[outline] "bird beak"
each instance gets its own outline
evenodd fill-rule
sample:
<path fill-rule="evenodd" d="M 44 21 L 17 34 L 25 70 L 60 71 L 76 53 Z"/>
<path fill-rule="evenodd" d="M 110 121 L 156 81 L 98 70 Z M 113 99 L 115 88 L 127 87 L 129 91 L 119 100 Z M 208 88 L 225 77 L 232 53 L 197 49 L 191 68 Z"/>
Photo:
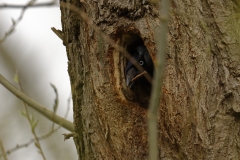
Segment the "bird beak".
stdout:
<path fill-rule="evenodd" d="M 126 83 L 127 87 L 131 88 L 134 83 L 133 81 L 132 83 L 132 80 L 136 75 L 137 77 L 138 71 L 136 68 L 131 68 L 127 71 L 126 76 Z"/>

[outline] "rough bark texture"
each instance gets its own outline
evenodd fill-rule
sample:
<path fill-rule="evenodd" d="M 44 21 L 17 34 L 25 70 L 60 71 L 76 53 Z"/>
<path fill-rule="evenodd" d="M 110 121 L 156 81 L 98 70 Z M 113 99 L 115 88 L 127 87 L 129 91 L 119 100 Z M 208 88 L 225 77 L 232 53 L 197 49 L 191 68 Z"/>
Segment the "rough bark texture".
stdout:
<path fill-rule="evenodd" d="M 185 0 L 181 1 L 173 0 L 172 5 L 171 21 L 169 25 L 169 47 L 166 59 L 166 66 L 159 120 L 159 147 L 161 159 L 206 159 L 210 160 L 227 159 L 240 159 L 240 154 L 240 113 L 240 95 L 240 78 L 238 34 L 239 19 L 235 15 L 238 11 L 238 3 L 233 1 L 195 0 Z M 147 159 L 148 150 L 147 139 L 147 109 L 143 108 L 136 102 L 131 102 L 125 98 L 124 93 L 125 84 L 124 77 L 124 71 L 125 59 L 121 54 L 110 46 L 89 26 L 75 13 L 62 8 L 62 25 L 69 63 L 69 72 L 71 83 L 74 107 L 74 118 L 75 128 L 78 135 L 75 139 L 76 146 L 80 159 Z M 124 35 L 137 35 L 142 38 L 154 61 L 156 55 L 154 34 L 160 20 L 157 7 L 142 1 L 117 0 L 99 1 L 88 0 L 80 1 L 70 0 L 69 2 L 79 7 L 86 12 L 91 19 L 107 34 L 119 44 L 125 46 L 128 41 Z"/>

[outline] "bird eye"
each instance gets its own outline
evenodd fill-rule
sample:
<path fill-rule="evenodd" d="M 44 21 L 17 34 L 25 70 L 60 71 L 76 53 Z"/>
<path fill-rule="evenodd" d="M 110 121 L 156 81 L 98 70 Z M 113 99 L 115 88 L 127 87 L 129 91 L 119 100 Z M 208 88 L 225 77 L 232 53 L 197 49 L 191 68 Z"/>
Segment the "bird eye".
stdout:
<path fill-rule="evenodd" d="M 145 62 L 141 60 L 140 62 L 139 60 L 139 65 L 143 65 L 144 63 Z"/>

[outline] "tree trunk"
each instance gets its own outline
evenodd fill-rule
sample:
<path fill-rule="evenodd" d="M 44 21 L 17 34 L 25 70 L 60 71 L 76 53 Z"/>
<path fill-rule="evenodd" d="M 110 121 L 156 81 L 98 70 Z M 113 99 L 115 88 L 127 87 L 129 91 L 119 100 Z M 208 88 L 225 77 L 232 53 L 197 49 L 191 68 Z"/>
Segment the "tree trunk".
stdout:
<path fill-rule="evenodd" d="M 240 115 L 239 95 L 240 91 L 239 82 L 240 78 L 238 34 L 239 19 L 236 15 L 239 10 L 237 1 L 224 1 L 203 0 L 181 1 L 173 0 L 172 5 L 171 20 L 169 24 L 168 48 L 166 60 L 166 65 L 159 116 L 159 150 L 161 159 L 239 159 L 240 155 L 239 145 Z M 137 101 L 126 99 L 126 87 L 124 75 L 124 68 L 126 64 L 124 56 L 112 47 L 98 34 L 76 13 L 61 7 L 62 17 L 62 25 L 69 64 L 68 72 L 70 76 L 74 108 L 74 121 L 76 133 L 75 142 L 80 159 L 147 159 L 148 155 L 147 132 L 147 109 Z M 115 0 L 101 1 L 82 0 L 84 1 L 69 0 L 68 2 L 78 7 L 87 14 L 102 31 L 110 36 L 118 44 L 128 48 L 137 37 L 142 39 L 154 61 L 156 56 L 155 31 L 158 27 L 160 19 L 158 6 L 152 5 L 144 1 Z"/>

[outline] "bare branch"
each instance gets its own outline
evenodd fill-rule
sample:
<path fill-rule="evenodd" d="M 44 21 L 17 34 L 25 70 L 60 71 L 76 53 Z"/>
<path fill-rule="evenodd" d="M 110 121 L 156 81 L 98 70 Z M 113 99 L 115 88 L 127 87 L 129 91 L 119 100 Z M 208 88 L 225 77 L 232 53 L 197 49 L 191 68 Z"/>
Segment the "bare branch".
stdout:
<path fill-rule="evenodd" d="M 15 151 L 19 150 L 19 149 L 27 147 L 31 144 L 35 142 L 35 138 L 32 139 L 27 142 L 22 144 L 18 144 L 13 148 L 6 151 L 6 155 L 8 155 Z M 60 126 L 59 125 L 56 129 L 52 130 L 49 132 L 43 135 L 38 137 L 39 140 L 43 140 L 49 137 L 55 132 L 62 127 Z M 5 155 L 1 154 L 0 153 L 0 157 Z"/>
<path fill-rule="evenodd" d="M 148 131 L 149 155 L 149 159 L 152 160 L 157 160 L 159 159 L 158 152 L 158 132 L 157 115 L 161 97 L 161 91 L 162 85 L 165 66 L 165 55 L 167 44 L 168 23 L 169 17 L 169 12 L 170 4 L 169 0 L 162 0 L 161 2 L 162 10 L 161 17 L 162 15 L 161 21 L 161 25 L 160 23 L 161 29 L 159 27 L 156 34 L 157 47 L 158 55 L 157 53 L 157 58 L 156 69 L 154 74 L 153 87 L 151 95 L 148 113 Z M 159 96 L 160 94 L 160 98 L 159 100 Z"/>
<path fill-rule="evenodd" d="M 29 114 L 28 108 L 26 103 L 24 101 L 23 103 L 25 110 L 25 116 L 27 119 L 31 128 L 31 131 L 34 137 L 35 145 L 37 148 L 40 154 L 44 160 L 46 160 L 46 158 L 42 149 L 41 145 L 39 141 L 39 139 L 35 131 L 35 129 L 37 125 L 37 123 L 38 121 L 34 119 L 34 116 Z M 19 78 L 17 73 L 16 71 L 16 76 L 17 82 L 19 86 L 21 91 L 23 92 L 23 90 L 20 79 Z"/>
<path fill-rule="evenodd" d="M 41 113 L 44 116 L 53 122 L 57 123 L 58 124 L 64 128 L 72 132 L 74 131 L 74 127 L 73 123 L 55 114 L 54 113 L 35 101 L 19 90 L 13 85 L 8 81 L 0 74 L 0 83 L 17 97 L 23 101 L 34 109 Z"/>
<path fill-rule="evenodd" d="M 26 7 L 29 8 L 45 7 L 59 6 L 57 4 L 57 0 L 54 0 L 49 2 L 43 3 L 39 3 L 32 5 L 27 5 L 29 6 L 23 5 L 7 4 L 2 4 L 0 5 L 0 9 L 22 9 Z"/>
<path fill-rule="evenodd" d="M 145 71 L 141 73 L 134 77 L 131 81 L 132 82 L 143 76 L 145 74 L 147 74 L 147 72 Z"/>
<path fill-rule="evenodd" d="M 5 151 L 4 146 L 0 138 L 0 147 L 4 160 L 8 160 L 7 155 Z"/>
<path fill-rule="evenodd" d="M 6 151 L 5 152 L 6 155 L 11 154 L 13 152 L 25 147 L 27 147 L 31 144 L 35 142 L 35 138 L 34 138 L 29 141 L 25 143 L 18 145 L 18 144 L 13 148 Z M 43 135 L 38 137 L 39 140 L 43 140 L 50 137 L 51 135 L 61 128 L 61 126 L 59 126 L 54 129 L 52 129 L 47 133 Z M 67 102 L 67 108 L 64 118 L 66 119 L 68 115 L 70 108 L 71 95 L 70 95 Z M 5 155 L 4 154 L 3 152 L 1 155 L 0 153 L 0 158 Z"/>
<path fill-rule="evenodd" d="M 35 0 L 33 0 L 29 1 L 26 5 L 8 5 L 6 4 L 0 5 L 0 9 L 3 8 L 21 8 L 22 10 L 20 16 L 16 19 L 18 20 L 13 20 L 12 18 L 12 26 L 10 28 L 0 40 L 0 44 L 1 43 L 6 40 L 7 37 L 11 34 L 12 34 L 18 24 L 22 19 L 27 8 L 28 9 L 30 7 L 38 6 L 39 8 L 40 6 L 43 7 L 44 5 L 44 3 L 38 4 L 34 4 Z M 45 3 L 45 6 L 49 6 L 51 3 L 52 7 L 56 2 L 56 0 L 51 1 L 53 2 Z"/>
<path fill-rule="evenodd" d="M 51 30 L 63 41 L 63 33 L 61 30 L 57 30 L 56 28 L 52 27 L 51 26 Z M 64 43 L 65 42 L 63 42 L 63 43 Z"/>
<path fill-rule="evenodd" d="M 66 134 L 67 133 L 61 134 L 64 135 L 64 141 L 72 137 L 76 136 L 78 135 L 74 132 L 70 133 Z"/>

